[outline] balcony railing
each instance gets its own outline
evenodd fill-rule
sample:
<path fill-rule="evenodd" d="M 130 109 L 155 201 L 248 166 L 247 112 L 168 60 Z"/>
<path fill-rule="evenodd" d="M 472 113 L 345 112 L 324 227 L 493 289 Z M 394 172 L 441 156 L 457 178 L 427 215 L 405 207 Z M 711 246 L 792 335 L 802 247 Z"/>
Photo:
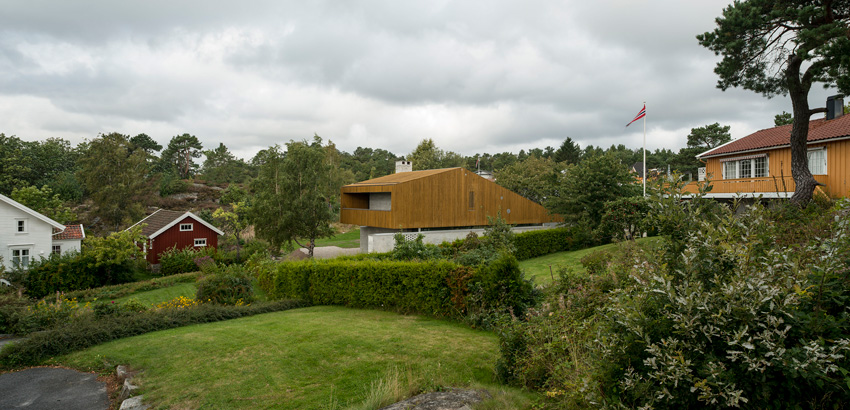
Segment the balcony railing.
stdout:
<path fill-rule="evenodd" d="M 794 191 L 796 186 L 792 177 L 788 176 L 782 177 L 770 177 L 729 179 L 713 180 L 709 181 L 712 187 L 710 194 L 732 194 L 739 193 L 743 194 L 760 193 L 788 193 L 789 198 Z M 698 188 L 697 182 L 691 182 L 683 187 L 683 193 L 698 193 Z M 819 183 L 826 184 L 827 179 L 827 175 L 815 175 L 814 177 Z"/>

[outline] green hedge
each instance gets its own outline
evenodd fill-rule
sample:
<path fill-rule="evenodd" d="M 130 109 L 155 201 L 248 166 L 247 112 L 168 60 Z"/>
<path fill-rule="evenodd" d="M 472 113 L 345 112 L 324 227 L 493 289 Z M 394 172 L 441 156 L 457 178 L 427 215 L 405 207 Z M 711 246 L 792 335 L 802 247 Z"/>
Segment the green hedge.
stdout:
<path fill-rule="evenodd" d="M 582 249 L 599 244 L 594 242 L 592 235 L 587 230 L 580 227 L 565 227 L 561 228 L 557 228 L 524 232 L 516 235 L 515 240 L 516 250 L 514 254 L 518 260 L 524 260 L 556 252 Z"/>
<path fill-rule="evenodd" d="M 94 254 L 72 252 L 61 255 L 51 255 L 51 257 L 34 261 L 23 274 L 22 281 L 30 297 L 39 298 L 58 292 L 65 292 L 130 282 L 140 269 L 139 264 L 131 260 L 125 260 L 120 262 L 106 261 L 98 261 Z"/>
<path fill-rule="evenodd" d="M 215 322 L 259 314 L 292 309 L 308 305 L 301 301 L 286 300 L 277 302 L 242 306 L 228 306 L 209 304 L 204 304 L 194 308 L 153 310 L 119 317 L 104 317 L 79 323 L 75 323 L 30 335 L 25 339 L 3 347 L 0 351 L 0 369 L 9 369 L 40 364 L 46 359 L 86 348 L 113 340 L 152 332 L 195 324 Z"/>
<path fill-rule="evenodd" d="M 271 299 L 290 298 L 303 299 L 315 304 L 341 305 L 363 308 L 382 308 L 407 313 L 415 312 L 440 317 L 455 315 L 459 309 L 451 299 L 459 300 L 458 293 L 466 292 L 466 283 L 469 279 L 468 271 L 456 264 L 446 261 L 409 262 L 360 260 L 305 261 L 263 265 L 259 267 L 259 284 Z M 458 281 L 457 275 L 466 278 Z"/>

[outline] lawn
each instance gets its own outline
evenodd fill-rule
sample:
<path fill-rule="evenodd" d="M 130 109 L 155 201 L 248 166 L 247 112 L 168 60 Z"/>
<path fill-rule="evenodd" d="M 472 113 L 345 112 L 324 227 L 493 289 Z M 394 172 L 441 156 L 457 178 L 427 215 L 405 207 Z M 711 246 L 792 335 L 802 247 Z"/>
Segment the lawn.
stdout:
<path fill-rule="evenodd" d="M 587 270 L 582 266 L 580 259 L 593 252 L 603 250 L 615 250 L 619 245 L 614 243 L 575 251 L 559 252 L 539 257 L 526 260 L 520 262 L 520 268 L 524 271 L 526 279 L 530 279 L 537 284 L 546 284 L 551 282 L 553 276 L 557 277 L 558 268 L 568 268 L 577 273 L 583 273 Z M 657 244 L 660 239 L 659 237 L 652 237 L 648 238 L 641 238 L 635 241 L 643 246 L 653 246 Z"/>
<path fill-rule="evenodd" d="M 316 246 L 335 246 L 343 248 L 360 248 L 360 235 L 359 228 L 355 228 L 345 233 L 338 234 L 330 238 L 317 239 Z"/>
<path fill-rule="evenodd" d="M 470 329 L 457 323 L 371 310 L 358 310 L 339 307 L 312 307 L 157 332 L 112 342 L 58 358 L 57 363 L 78 368 L 102 370 L 107 365 L 125 364 L 142 371 L 138 377 L 147 401 L 159 408 L 255 409 L 260 408 L 293 409 L 334 409 L 352 406 L 358 408 L 382 391 L 399 387 L 405 397 L 419 389 L 432 390 L 442 386 L 474 386 L 487 388 L 507 402 L 504 408 L 528 407 L 528 394 L 497 385 L 494 378 L 494 365 L 498 356 L 498 340 L 492 333 Z M 372 409 L 388 404 L 372 401 Z"/>
<path fill-rule="evenodd" d="M 181 283 L 173 286 L 147 291 L 135 293 L 121 298 L 115 299 L 115 303 L 122 303 L 130 299 L 134 298 L 136 299 L 145 305 L 155 305 L 165 301 L 171 300 L 180 296 L 184 296 L 190 298 L 195 298 L 197 288 L 194 283 Z"/>

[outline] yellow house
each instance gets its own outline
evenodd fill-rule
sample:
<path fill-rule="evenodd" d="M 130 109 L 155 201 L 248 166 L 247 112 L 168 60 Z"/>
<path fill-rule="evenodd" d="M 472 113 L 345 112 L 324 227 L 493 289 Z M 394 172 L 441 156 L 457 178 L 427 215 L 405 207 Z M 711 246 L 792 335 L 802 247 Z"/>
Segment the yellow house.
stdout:
<path fill-rule="evenodd" d="M 706 164 L 699 171 L 699 181 L 709 180 L 712 188 L 706 196 L 717 198 L 755 197 L 772 198 L 790 198 L 796 187 L 791 175 L 791 155 L 790 142 L 791 124 L 759 131 L 700 154 L 696 156 Z M 815 190 L 834 198 L 850 196 L 850 115 L 842 115 L 840 107 L 833 116 L 828 113 L 827 118 L 811 120 L 808 134 L 808 154 L 809 168 L 816 180 L 823 185 Z M 683 188 L 685 193 L 697 193 L 697 183 L 690 183 Z"/>

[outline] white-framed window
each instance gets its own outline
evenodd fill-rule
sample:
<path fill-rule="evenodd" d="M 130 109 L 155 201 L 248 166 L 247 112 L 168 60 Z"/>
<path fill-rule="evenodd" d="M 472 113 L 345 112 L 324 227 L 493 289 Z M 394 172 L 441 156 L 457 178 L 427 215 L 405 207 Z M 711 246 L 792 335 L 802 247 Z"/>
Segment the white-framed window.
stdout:
<path fill-rule="evenodd" d="M 738 161 L 728 161 L 724 163 L 723 170 L 723 179 L 736 179 L 738 174 L 737 171 Z"/>
<path fill-rule="evenodd" d="M 180 224 L 180 226 L 179 230 L 182 231 L 193 231 L 193 224 L 191 223 L 187 223 L 183 224 Z"/>
<path fill-rule="evenodd" d="M 768 159 L 765 155 L 761 157 L 736 160 L 723 162 L 723 179 L 751 178 L 768 177 Z"/>
<path fill-rule="evenodd" d="M 810 172 L 814 175 L 827 175 L 827 152 L 825 148 L 821 148 L 819 149 L 809 150 L 807 154 L 808 160 L 808 164 Z"/>
<path fill-rule="evenodd" d="M 16 249 L 11 249 L 11 258 L 12 266 L 18 268 L 27 269 L 30 263 L 31 258 L 30 253 L 30 249 L 26 248 L 20 248 Z"/>
<path fill-rule="evenodd" d="M 15 232 L 18 233 L 27 233 L 27 219 L 23 218 L 21 218 L 15 220 Z"/>
<path fill-rule="evenodd" d="M 197 247 L 205 247 L 207 244 L 207 239 L 205 238 L 195 238 L 194 241 L 194 246 Z"/>
<path fill-rule="evenodd" d="M 61 254 L 61 245 L 52 245 L 51 252 L 52 254 L 56 254 L 57 255 Z"/>

